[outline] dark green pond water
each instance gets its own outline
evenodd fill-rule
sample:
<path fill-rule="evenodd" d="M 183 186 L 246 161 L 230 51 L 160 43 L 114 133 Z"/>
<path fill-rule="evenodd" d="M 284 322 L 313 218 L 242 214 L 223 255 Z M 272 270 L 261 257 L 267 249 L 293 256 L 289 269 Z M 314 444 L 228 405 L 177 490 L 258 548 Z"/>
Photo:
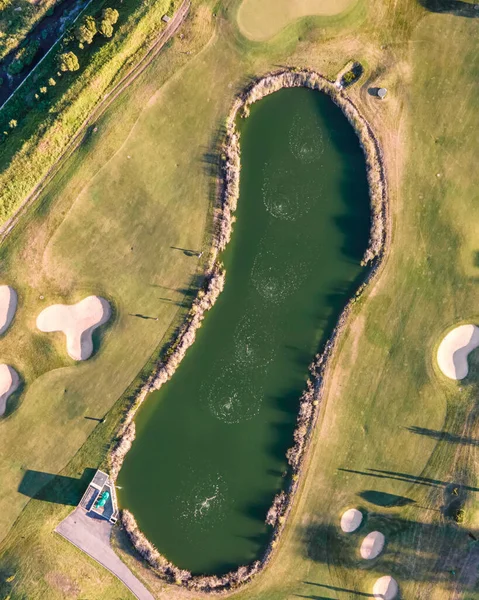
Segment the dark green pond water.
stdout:
<path fill-rule="evenodd" d="M 268 528 L 263 521 L 274 496 L 282 488 L 286 449 L 291 446 L 299 398 L 305 386 L 309 363 L 330 334 L 344 305 L 357 287 L 362 271 L 360 261 L 367 245 L 370 217 L 365 162 L 355 133 L 338 107 L 325 95 L 305 88 L 282 90 L 253 105 L 250 117 L 241 124 L 242 171 L 240 197 L 233 239 L 223 258 L 227 269 L 226 286 L 172 380 L 148 398 L 136 418 L 137 437 L 120 473 L 120 504 L 133 512 L 143 533 L 174 563 L 195 573 L 221 573 L 256 559 L 268 541 Z"/>

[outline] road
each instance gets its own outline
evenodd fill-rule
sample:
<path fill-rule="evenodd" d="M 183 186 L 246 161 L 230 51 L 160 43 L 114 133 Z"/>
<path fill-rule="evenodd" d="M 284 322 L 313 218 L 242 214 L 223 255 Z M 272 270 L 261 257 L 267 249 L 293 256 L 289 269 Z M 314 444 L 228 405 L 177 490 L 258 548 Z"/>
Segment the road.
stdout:
<path fill-rule="evenodd" d="M 71 514 L 58 525 L 55 531 L 84 552 L 103 566 L 124 583 L 127 588 L 140 600 L 155 600 L 153 595 L 146 588 L 133 574 L 114 552 L 110 544 L 110 538 L 113 525 L 104 519 L 97 517 L 92 513 L 87 513 L 82 507 L 77 507 Z"/>

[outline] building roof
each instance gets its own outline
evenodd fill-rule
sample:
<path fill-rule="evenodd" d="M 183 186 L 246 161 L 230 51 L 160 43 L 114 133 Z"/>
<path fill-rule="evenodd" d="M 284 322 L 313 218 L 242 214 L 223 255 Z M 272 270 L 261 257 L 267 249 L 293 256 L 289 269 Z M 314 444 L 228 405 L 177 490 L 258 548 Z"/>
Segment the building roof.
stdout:
<path fill-rule="evenodd" d="M 99 470 L 98 469 L 91 483 L 92 486 L 98 488 L 100 491 L 108 480 L 108 475 L 105 473 Z"/>

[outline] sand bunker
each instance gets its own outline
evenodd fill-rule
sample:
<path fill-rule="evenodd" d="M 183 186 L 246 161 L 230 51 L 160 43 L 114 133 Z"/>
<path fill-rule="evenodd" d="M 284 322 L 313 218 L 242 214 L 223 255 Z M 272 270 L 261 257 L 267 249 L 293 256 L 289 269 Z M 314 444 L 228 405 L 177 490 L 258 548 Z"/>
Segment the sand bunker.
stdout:
<path fill-rule="evenodd" d="M 358 510 L 353 508 L 345 511 L 341 518 L 341 528 L 343 532 L 349 533 L 353 532 L 357 530 L 361 524 L 363 518 L 363 514 Z"/>
<path fill-rule="evenodd" d="M 0 417 L 5 413 L 8 398 L 19 386 L 20 380 L 18 374 L 11 366 L 4 364 L 0 364 Z"/>
<path fill-rule="evenodd" d="M 0 335 L 4 333 L 7 330 L 11 323 L 15 314 L 17 306 L 17 295 L 14 289 L 7 285 L 0 285 Z"/>
<path fill-rule="evenodd" d="M 468 363 L 467 358 L 470 352 L 479 346 L 479 327 L 472 324 L 465 324 L 457 327 L 446 335 L 439 346 L 437 354 L 437 359 L 439 367 L 445 376 L 454 380 L 460 380 L 465 378 L 468 373 Z"/>
<path fill-rule="evenodd" d="M 373 592 L 374 598 L 384 600 L 393 600 L 397 597 L 399 589 L 396 580 L 390 576 L 383 576 L 376 581 L 373 588 Z"/>
<path fill-rule="evenodd" d="M 73 305 L 53 305 L 43 310 L 37 318 L 37 328 L 43 332 L 52 332 L 61 331 L 65 334 L 67 341 L 67 351 L 70 357 L 76 360 L 86 360 L 91 356 L 93 349 L 92 333 L 98 327 L 106 322 L 111 314 L 110 304 L 104 299 L 96 296 L 90 296 Z"/>
<path fill-rule="evenodd" d="M 365 559 L 371 560 L 377 557 L 382 551 L 384 547 L 385 541 L 384 535 L 381 532 L 375 531 L 368 534 L 364 539 L 361 545 L 360 552 L 362 558 Z"/>

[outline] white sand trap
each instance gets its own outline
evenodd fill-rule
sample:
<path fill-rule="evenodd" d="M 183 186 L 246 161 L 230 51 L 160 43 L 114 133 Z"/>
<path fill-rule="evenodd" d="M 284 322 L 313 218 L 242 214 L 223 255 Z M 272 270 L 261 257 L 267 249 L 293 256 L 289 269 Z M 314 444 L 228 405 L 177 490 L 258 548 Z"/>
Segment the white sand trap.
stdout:
<path fill-rule="evenodd" d="M 351 508 L 344 512 L 341 518 L 341 528 L 343 532 L 350 533 L 356 531 L 359 527 L 363 519 L 363 514 L 358 509 Z"/>
<path fill-rule="evenodd" d="M 43 332 L 51 332 L 62 331 L 67 339 L 67 351 L 70 357 L 76 360 L 86 360 L 91 356 L 93 349 L 92 333 L 98 327 L 108 321 L 111 311 L 109 303 L 104 299 L 97 296 L 90 296 L 73 305 L 67 305 L 59 304 L 50 306 L 41 312 L 36 321 L 38 329 Z"/>
<path fill-rule="evenodd" d="M 18 389 L 20 381 L 20 379 L 16 371 L 11 366 L 4 364 L 0 364 L 0 416 L 4 415 L 6 409 L 7 401 L 10 395 Z"/>
<path fill-rule="evenodd" d="M 390 576 L 383 576 L 376 581 L 373 588 L 373 592 L 374 598 L 382 600 L 393 600 L 397 597 L 399 589 L 396 580 Z"/>
<path fill-rule="evenodd" d="M 7 330 L 11 323 L 15 314 L 17 306 L 17 295 L 14 289 L 7 285 L 0 285 L 0 335 L 4 333 Z"/>
<path fill-rule="evenodd" d="M 465 378 L 468 373 L 468 363 L 467 358 L 470 352 L 479 346 L 479 327 L 472 324 L 465 324 L 457 327 L 446 335 L 442 341 L 438 349 L 437 356 L 438 365 L 444 375 L 453 380 L 460 380 Z"/>
<path fill-rule="evenodd" d="M 371 560 L 377 557 L 382 551 L 384 547 L 385 541 L 385 537 L 382 533 L 377 531 L 373 531 L 366 536 L 363 541 L 361 545 L 360 552 L 362 558 L 365 559 Z"/>

